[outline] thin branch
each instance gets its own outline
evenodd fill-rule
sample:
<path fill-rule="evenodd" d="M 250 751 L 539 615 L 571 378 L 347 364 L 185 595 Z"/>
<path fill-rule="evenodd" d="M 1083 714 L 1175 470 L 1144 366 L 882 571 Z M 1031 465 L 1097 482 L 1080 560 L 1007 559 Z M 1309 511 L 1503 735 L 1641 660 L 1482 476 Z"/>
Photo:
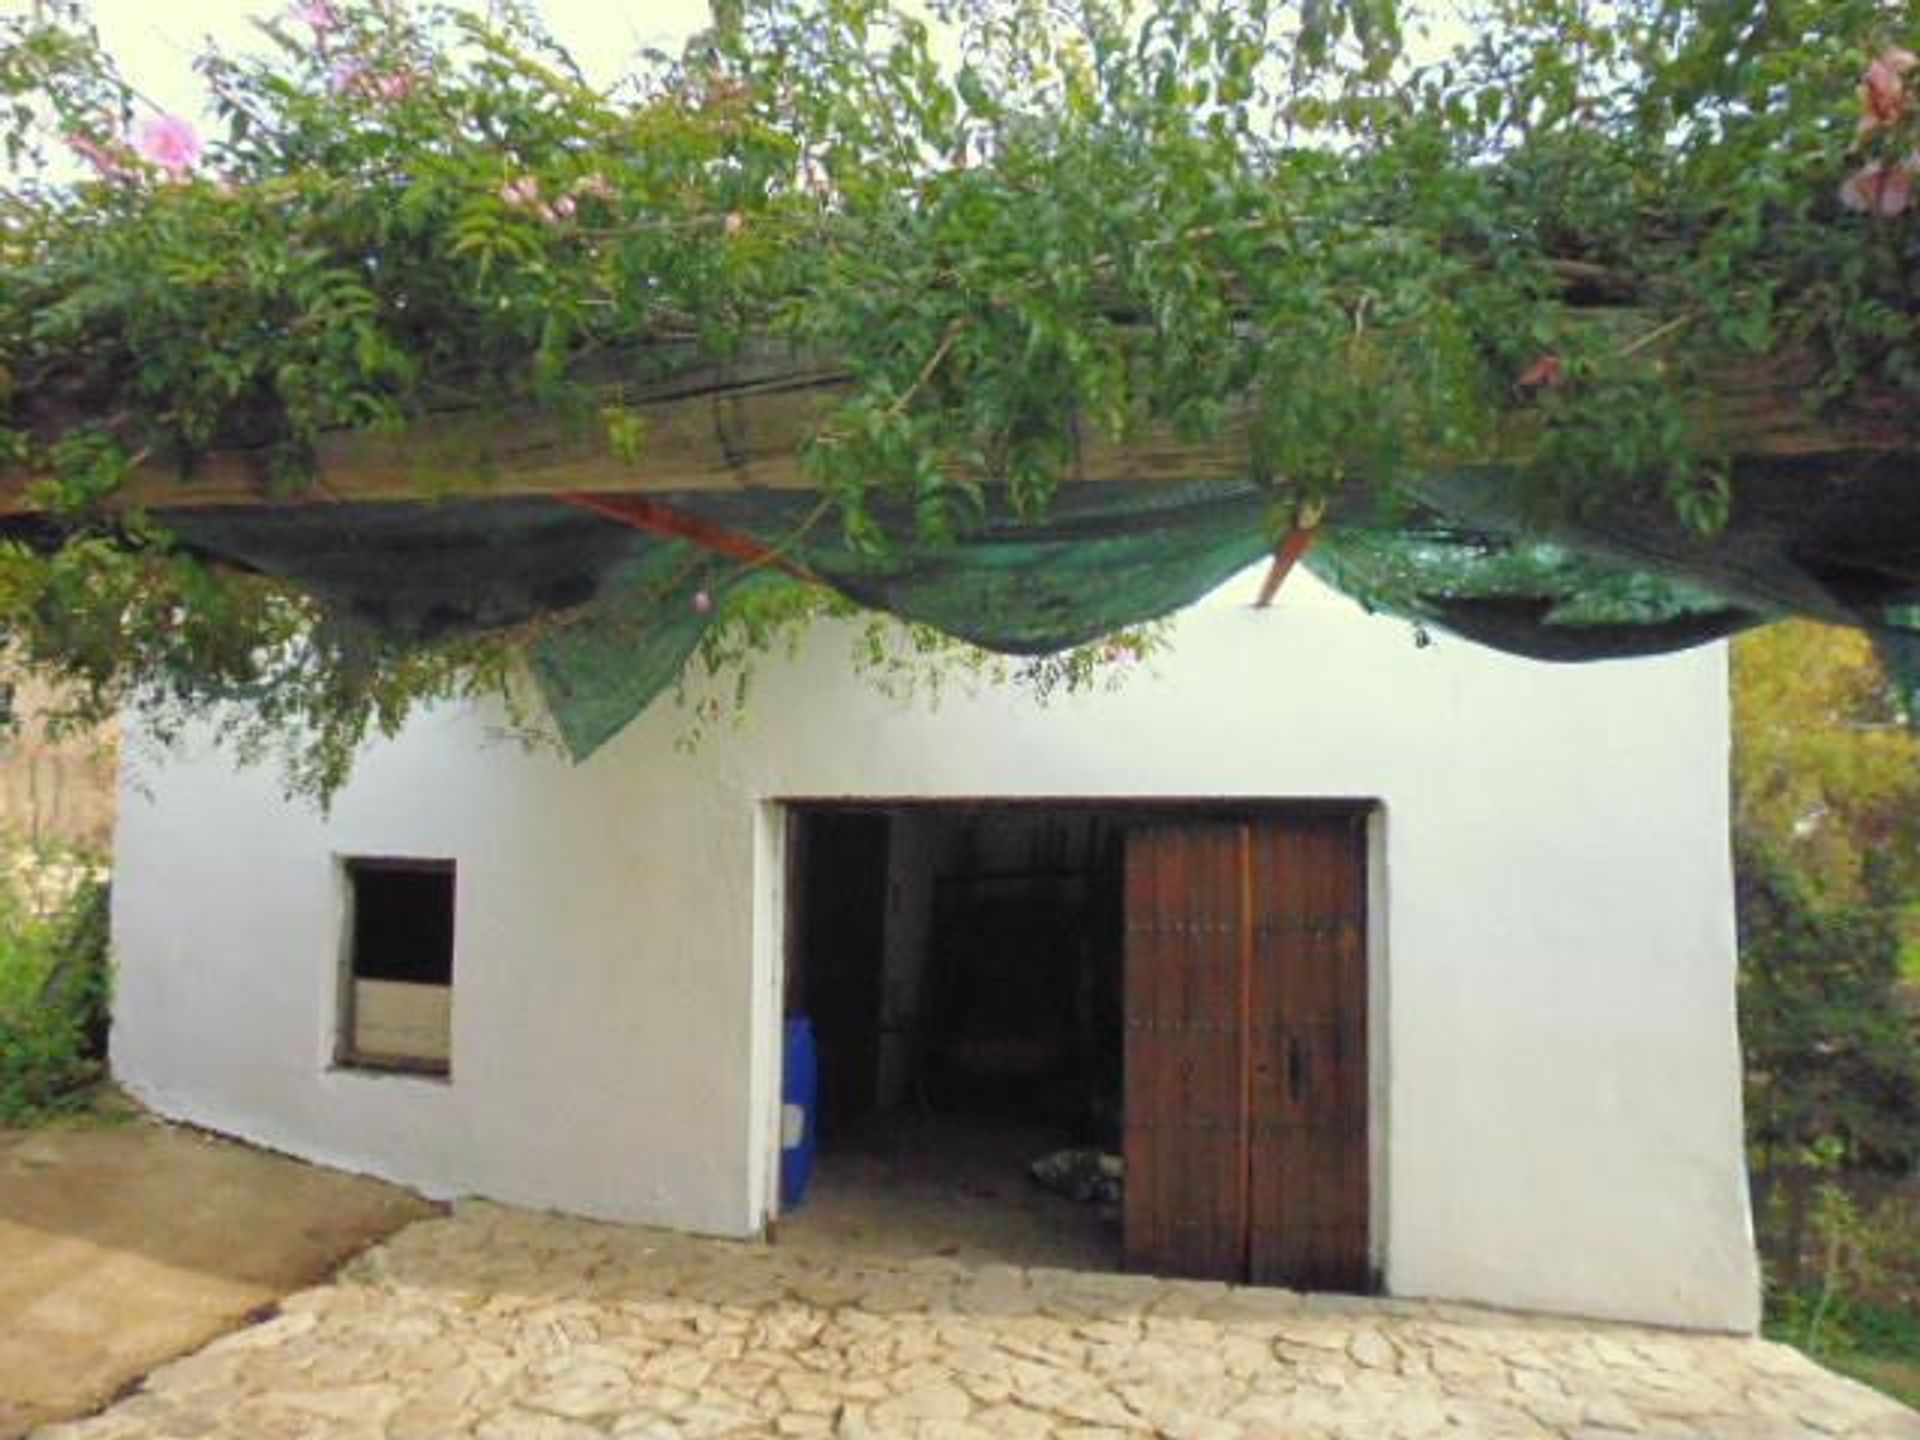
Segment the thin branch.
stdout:
<path fill-rule="evenodd" d="M 929 383 L 968 324 L 964 317 L 956 317 L 946 328 L 940 341 L 912 383 L 891 405 L 887 413 L 896 418 L 903 414 L 913 399 Z"/>
<path fill-rule="evenodd" d="M 1698 312 L 1687 311 L 1618 348 L 1615 355 L 1620 358 L 1626 358 L 1654 344 L 1690 324 L 1698 317 Z"/>

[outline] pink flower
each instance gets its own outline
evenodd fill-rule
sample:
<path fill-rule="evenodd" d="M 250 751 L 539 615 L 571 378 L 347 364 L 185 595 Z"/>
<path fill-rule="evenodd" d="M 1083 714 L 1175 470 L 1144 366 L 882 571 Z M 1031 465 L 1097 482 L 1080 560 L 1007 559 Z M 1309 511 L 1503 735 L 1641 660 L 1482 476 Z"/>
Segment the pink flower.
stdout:
<path fill-rule="evenodd" d="M 1903 49 L 1890 48 L 1873 59 L 1868 65 L 1860 92 L 1863 114 L 1859 128 L 1862 135 L 1896 123 L 1909 109 L 1910 99 L 1905 90 L 1905 77 L 1920 61 L 1914 54 Z"/>
<path fill-rule="evenodd" d="M 1914 202 L 1914 172 L 1920 168 L 1920 155 L 1911 155 L 1901 162 L 1875 161 L 1859 169 L 1843 183 L 1839 192 L 1841 203 L 1849 209 L 1883 218 L 1890 218 L 1903 214 Z"/>
<path fill-rule="evenodd" d="M 594 172 L 577 181 L 574 187 L 576 195 L 603 200 L 615 199 L 616 192 L 602 174 Z"/>
<path fill-rule="evenodd" d="M 1528 365 L 1516 379 L 1515 384 L 1522 388 L 1551 387 L 1559 384 L 1564 378 L 1564 364 L 1557 356 L 1549 354 L 1540 356 Z"/>
<path fill-rule="evenodd" d="M 412 72 L 407 70 L 398 70 L 380 77 L 375 84 L 375 90 L 381 99 L 391 102 L 397 102 L 405 99 L 412 93 L 415 83 L 415 78 Z"/>
<path fill-rule="evenodd" d="M 183 178 L 199 161 L 203 152 L 203 145 L 192 125 L 182 117 L 169 114 L 144 121 L 136 130 L 134 140 L 135 149 L 141 157 L 165 170 L 174 179 Z"/>
<path fill-rule="evenodd" d="M 503 203 L 516 208 L 532 208 L 539 204 L 540 193 L 538 179 L 532 176 L 523 176 L 503 182 L 498 193 Z"/>
<path fill-rule="evenodd" d="M 290 18 L 309 26 L 318 38 L 327 32 L 339 27 L 341 20 L 339 13 L 328 0 L 301 0 L 289 10 Z"/>
<path fill-rule="evenodd" d="M 127 175 L 127 167 L 121 155 L 84 135 L 75 133 L 64 136 L 66 145 L 91 164 L 97 173 L 104 178 L 119 178 Z"/>
<path fill-rule="evenodd" d="M 697 613 L 703 615 L 709 614 L 712 610 L 714 605 L 713 598 L 709 590 L 703 588 L 695 592 L 691 600 L 692 609 Z"/>
<path fill-rule="evenodd" d="M 552 203 L 550 210 L 554 217 L 560 219 L 570 219 L 575 215 L 577 206 L 573 196 L 563 194 Z"/>
<path fill-rule="evenodd" d="M 334 92 L 341 93 L 357 90 L 363 87 L 366 77 L 366 67 L 362 62 L 355 60 L 343 60 L 333 66 L 330 72 L 330 85 Z"/>

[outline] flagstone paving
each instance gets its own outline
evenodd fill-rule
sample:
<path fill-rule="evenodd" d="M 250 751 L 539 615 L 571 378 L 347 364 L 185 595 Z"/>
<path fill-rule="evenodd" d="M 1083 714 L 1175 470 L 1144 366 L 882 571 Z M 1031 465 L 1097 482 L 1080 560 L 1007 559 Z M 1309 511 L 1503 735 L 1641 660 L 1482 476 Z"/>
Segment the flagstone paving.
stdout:
<path fill-rule="evenodd" d="M 39 1431 L 44 1440 L 126 1440 L 167 1437 L 537 1440 L 691 1440 L 719 1436 L 972 1437 L 1373 1440 L 1434 1436 L 1550 1437 L 1554 1440 L 1771 1440 L 1775 1437 L 1920 1437 L 1920 1416 L 1777 1346 L 1758 1341 L 1543 1319 L 1425 1303 L 1309 1299 L 1281 1292 L 1113 1275 L 799 1253 L 466 1204 L 449 1218 L 419 1222 L 349 1265 L 334 1282 L 291 1296 L 277 1316 L 152 1373 L 141 1390 L 95 1417 Z"/>

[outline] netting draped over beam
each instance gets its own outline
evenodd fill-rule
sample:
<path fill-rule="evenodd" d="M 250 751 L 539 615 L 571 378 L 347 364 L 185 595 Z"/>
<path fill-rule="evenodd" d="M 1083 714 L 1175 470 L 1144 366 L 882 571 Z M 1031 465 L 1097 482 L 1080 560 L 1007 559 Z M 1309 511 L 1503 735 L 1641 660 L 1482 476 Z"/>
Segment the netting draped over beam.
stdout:
<path fill-rule="evenodd" d="M 159 518 L 186 543 L 219 558 L 292 579 L 373 627 L 410 640 L 523 626 L 533 671 L 572 753 L 591 754 L 670 685 L 735 590 L 821 581 L 853 600 L 1005 653 L 1042 654 L 1171 613 L 1275 546 L 1276 496 L 1248 480 L 1065 485 L 1043 520 L 1018 520 L 994 497 L 979 524 L 945 544 L 900 539 L 879 552 L 849 548 L 832 524 L 817 524 L 818 495 L 800 489 L 653 491 L 632 498 L 644 524 L 621 519 L 616 496 L 588 506 L 542 496 L 170 509 Z M 1731 520 L 1711 537 L 1688 531 L 1658 499 L 1545 523 L 1524 511 L 1511 476 L 1495 470 L 1438 473 L 1399 487 L 1392 501 L 1359 485 L 1342 494 L 1305 561 L 1320 577 L 1363 604 L 1515 653 L 1561 662 L 1643 655 L 1684 648 L 1790 612 L 1866 627 L 1904 675 L 1920 643 L 1920 503 L 1903 456 L 1746 460 L 1735 466 Z"/>

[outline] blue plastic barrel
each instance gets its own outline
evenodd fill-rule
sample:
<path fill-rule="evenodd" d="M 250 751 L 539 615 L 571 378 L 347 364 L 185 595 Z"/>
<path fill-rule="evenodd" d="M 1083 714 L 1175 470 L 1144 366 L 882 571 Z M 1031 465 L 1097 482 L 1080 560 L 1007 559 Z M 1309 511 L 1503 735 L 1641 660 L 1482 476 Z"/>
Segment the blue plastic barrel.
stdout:
<path fill-rule="evenodd" d="M 803 1202 L 812 1176 L 817 1146 L 816 1128 L 818 1107 L 818 1058 L 813 1030 L 808 1017 L 791 1017 L 785 1021 L 782 1078 L 782 1118 L 780 1164 L 780 1190 L 782 1211 L 796 1210 Z"/>

